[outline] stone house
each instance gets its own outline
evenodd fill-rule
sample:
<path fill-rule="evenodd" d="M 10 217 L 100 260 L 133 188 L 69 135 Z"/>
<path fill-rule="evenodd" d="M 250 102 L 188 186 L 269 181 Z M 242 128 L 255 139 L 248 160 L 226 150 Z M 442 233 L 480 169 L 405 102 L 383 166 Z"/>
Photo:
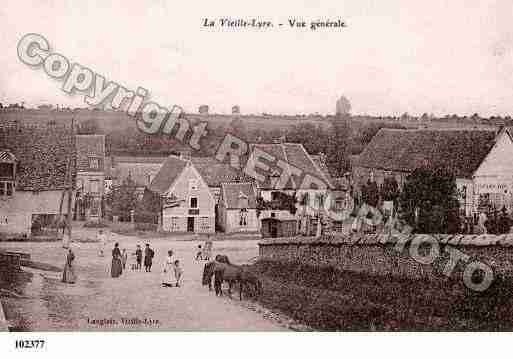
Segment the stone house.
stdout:
<path fill-rule="evenodd" d="M 77 161 L 77 183 L 76 214 L 77 219 L 86 220 L 102 217 L 102 200 L 104 195 L 105 183 L 105 136 L 103 135 L 76 135 Z"/>
<path fill-rule="evenodd" d="M 71 185 L 73 200 L 76 175 L 76 157 L 75 136 L 69 129 L 55 127 L 51 129 L 33 128 L 0 128 L 0 233 L 29 236 L 36 225 L 40 229 L 51 225 L 56 220 L 61 202 L 63 191 Z M 67 214 L 67 198 L 62 207 L 62 213 Z"/>

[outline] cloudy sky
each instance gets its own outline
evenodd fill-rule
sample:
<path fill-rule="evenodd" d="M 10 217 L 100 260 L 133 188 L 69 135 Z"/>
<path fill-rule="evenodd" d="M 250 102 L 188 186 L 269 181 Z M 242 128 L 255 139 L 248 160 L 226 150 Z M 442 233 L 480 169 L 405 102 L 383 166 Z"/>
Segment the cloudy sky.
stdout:
<path fill-rule="evenodd" d="M 424 112 L 439 114 L 513 114 L 513 2 L 509 0 L 443 0 L 420 1 L 409 0 L 259 1 L 253 5 L 240 1 L 147 1 L 144 6 L 142 1 L 46 1 L 3 0 L 0 10 L 0 37 L 3 48 L 0 54 L 0 102 L 25 102 L 31 106 L 45 103 L 84 107 L 83 94 L 68 96 L 60 89 L 61 83 L 51 79 L 40 69 L 32 69 L 18 60 L 16 53 L 17 42 L 27 33 L 40 33 L 47 38 L 53 50 L 131 89 L 141 86 L 150 90 L 152 99 L 162 105 L 178 105 L 195 112 L 200 104 L 209 104 L 212 112 L 229 113 L 232 105 L 239 104 L 243 113 L 334 113 L 336 99 L 342 94 L 349 98 L 356 114 L 420 114 Z M 349 26 L 341 30 L 300 30 L 283 27 L 266 30 L 203 28 L 203 18 L 227 18 L 256 18 L 285 24 L 290 17 L 309 21 L 320 19 L 342 19 Z"/>

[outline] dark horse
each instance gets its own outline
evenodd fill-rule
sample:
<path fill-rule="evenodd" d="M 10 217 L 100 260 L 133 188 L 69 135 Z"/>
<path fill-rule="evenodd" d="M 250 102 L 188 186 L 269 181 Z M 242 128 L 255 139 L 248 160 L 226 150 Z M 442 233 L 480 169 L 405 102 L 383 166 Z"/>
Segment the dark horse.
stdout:
<path fill-rule="evenodd" d="M 217 295 L 222 296 L 222 291 L 221 286 L 224 280 L 229 284 L 229 288 L 228 293 L 231 298 L 231 290 L 234 284 L 239 284 L 239 296 L 241 301 L 242 299 L 243 288 L 248 288 L 249 285 L 253 286 L 254 290 L 259 295 L 262 291 L 262 285 L 257 276 L 250 272 L 249 268 L 246 266 L 239 266 L 231 264 L 226 256 L 218 255 L 215 261 L 208 262 L 204 267 L 202 283 L 204 285 L 208 285 L 210 290 L 212 290 L 212 277 L 214 277 L 214 288 Z"/>
<path fill-rule="evenodd" d="M 202 280 L 202 284 L 207 286 L 208 284 L 210 292 L 212 289 L 212 278 L 214 277 L 215 271 L 215 264 L 218 263 L 231 264 L 227 256 L 225 255 L 216 255 L 215 260 L 213 261 L 207 262 L 204 267 Z"/>

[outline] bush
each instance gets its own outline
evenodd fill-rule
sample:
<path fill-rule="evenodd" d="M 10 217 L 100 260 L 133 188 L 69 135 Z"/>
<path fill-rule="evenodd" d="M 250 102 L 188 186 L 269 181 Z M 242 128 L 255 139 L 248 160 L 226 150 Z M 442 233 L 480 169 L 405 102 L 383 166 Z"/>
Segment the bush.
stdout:
<path fill-rule="evenodd" d="M 158 224 L 150 223 L 135 223 L 135 230 L 144 231 L 157 231 L 158 227 Z"/>
<path fill-rule="evenodd" d="M 83 227 L 88 228 L 104 228 L 108 227 L 108 223 L 107 225 L 103 220 L 92 220 L 94 221 L 89 221 L 84 224 Z"/>

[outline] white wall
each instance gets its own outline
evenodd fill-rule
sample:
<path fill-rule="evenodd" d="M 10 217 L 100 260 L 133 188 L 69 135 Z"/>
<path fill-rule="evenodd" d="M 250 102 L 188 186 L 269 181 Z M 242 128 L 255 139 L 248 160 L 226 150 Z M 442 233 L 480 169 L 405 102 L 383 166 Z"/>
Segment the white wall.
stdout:
<path fill-rule="evenodd" d="M 21 233 L 30 234 L 32 219 L 32 214 L 58 214 L 61 195 L 63 191 L 44 191 L 38 192 L 20 191 L 16 191 L 13 197 L 4 200 L 0 200 L 0 232 L 7 233 Z M 67 213 L 67 197 L 66 195 L 62 209 L 63 213 Z M 74 200 L 72 200 L 72 208 L 74 208 Z M 73 191 L 72 199 L 76 196 Z"/>
<path fill-rule="evenodd" d="M 208 187 L 199 174 L 192 165 L 188 165 L 169 190 L 179 199 L 184 201 L 180 202 L 179 206 L 171 208 L 164 209 L 163 216 L 163 230 L 168 231 L 174 231 L 185 232 L 187 229 L 187 217 L 195 217 L 195 232 L 206 232 L 210 233 L 215 231 L 215 200 Z M 189 214 L 191 197 L 196 197 L 197 199 L 199 214 Z M 191 180 L 196 180 L 198 185 L 197 190 L 192 190 L 189 185 Z"/>

